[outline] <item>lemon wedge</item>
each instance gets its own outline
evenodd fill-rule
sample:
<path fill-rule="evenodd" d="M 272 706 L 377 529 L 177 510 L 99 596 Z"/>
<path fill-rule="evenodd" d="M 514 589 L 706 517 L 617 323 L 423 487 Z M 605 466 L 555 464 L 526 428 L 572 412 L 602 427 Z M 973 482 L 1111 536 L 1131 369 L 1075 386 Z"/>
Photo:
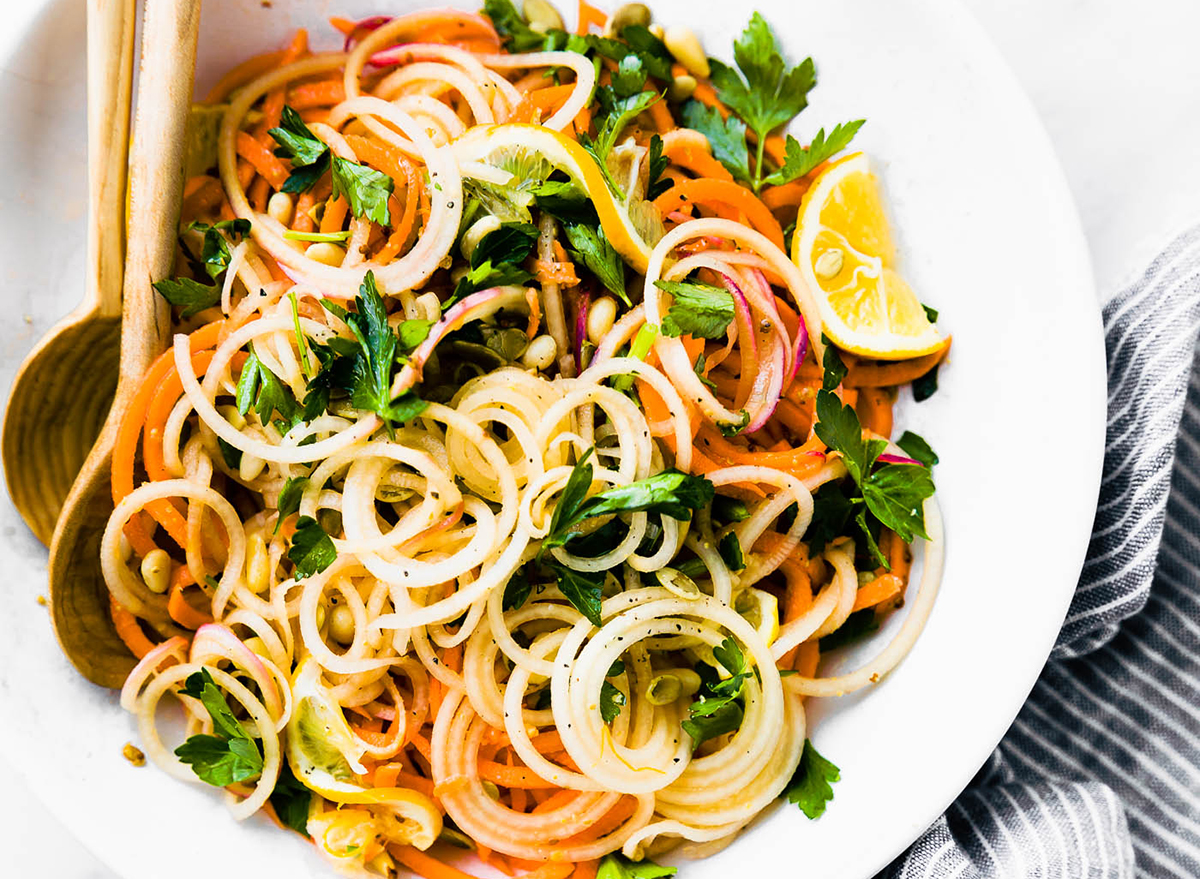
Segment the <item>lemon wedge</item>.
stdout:
<path fill-rule="evenodd" d="M 309 820 L 306 828 L 320 851 L 339 867 L 343 868 L 352 865 L 366 872 L 367 863 L 382 855 L 387 857 L 380 843 L 383 838 L 378 821 L 370 813 L 360 810 L 331 810 Z"/>
<path fill-rule="evenodd" d="M 835 162 L 818 176 L 800 204 L 792 258 L 819 301 L 824 331 L 839 347 L 856 354 L 883 359 L 906 359 L 931 353 L 941 347 L 944 341 L 911 288 L 895 270 L 896 253 L 877 180 L 871 173 L 866 154 L 859 152 Z"/>
<path fill-rule="evenodd" d="M 372 821 L 390 841 L 409 844 L 419 849 L 429 848 L 443 829 L 441 813 L 431 799 L 420 792 L 404 788 L 367 788 L 358 782 L 358 776 L 367 772 L 361 761 L 366 749 L 352 731 L 341 710 L 321 681 L 320 667 L 310 656 L 300 662 L 292 676 L 293 712 L 287 726 L 285 753 L 296 778 L 308 788 L 326 799 L 339 804 L 367 806 L 369 811 L 354 815 L 353 821 L 364 822 Z M 340 823 L 330 826 L 347 830 Z"/>
<path fill-rule="evenodd" d="M 780 628 L 778 602 L 777 598 L 769 592 L 751 587 L 745 589 L 738 594 L 734 602 L 734 610 L 751 624 L 768 645 L 772 644 L 778 636 Z"/>
<path fill-rule="evenodd" d="M 354 735 L 341 710 L 322 683 L 319 665 L 310 658 L 304 658 L 296 669 L 292 677 L 293 711 L 287 726 L 286 754 L 296 778 L 318 794 L 335 801 L 343 794 L 361 792 L 364 788 L 355 781 L 356 775 L 367 771 L 360 761 L 366 749 Z"/>
<path fill-rule="evenodd" d="M 544 181 L 554 169 L 563 172 L 587 194 L 598 214 L 607 240 L 628 263 L 641 273 L 646 271 L 652 247 L 662 235 L 662 224 L 657 212 L 650 203 L 638 198 L 625 199 L 614 194 L 608 185 L 602 170 L 590 153 L 575 141 L 553 130 L 532 124 L 511 123 L 475 126 L 456 139 L 452 146 L 465 175 L 471 177 L 471 165 L 485 166 L 500 172 L 497 183 L 507 178 Z"/>

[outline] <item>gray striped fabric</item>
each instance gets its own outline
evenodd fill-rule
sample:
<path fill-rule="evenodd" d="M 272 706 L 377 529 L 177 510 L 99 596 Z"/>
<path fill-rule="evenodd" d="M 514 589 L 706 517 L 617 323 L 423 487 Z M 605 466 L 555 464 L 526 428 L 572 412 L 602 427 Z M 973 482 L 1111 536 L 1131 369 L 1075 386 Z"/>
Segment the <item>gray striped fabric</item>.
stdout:
<path fill-rule="evenodd" d="M 1023 709 L 993 757 L 949 810 L 902 856 L 879 875 L 888 879 L 932 879 L 1000 877 L 1016 879 L 1115 879 L 1122 876 L 1200 878 L 1200 365 L 1196 341 L 1200 328 L 1200 231 L 1198 227 L 1175 240 L 1138 280 L 1108 303 L 1104 312 L 1109 371 L 1108 434 L 1102 490 L 1087 562 L 1055 652 Z"/>

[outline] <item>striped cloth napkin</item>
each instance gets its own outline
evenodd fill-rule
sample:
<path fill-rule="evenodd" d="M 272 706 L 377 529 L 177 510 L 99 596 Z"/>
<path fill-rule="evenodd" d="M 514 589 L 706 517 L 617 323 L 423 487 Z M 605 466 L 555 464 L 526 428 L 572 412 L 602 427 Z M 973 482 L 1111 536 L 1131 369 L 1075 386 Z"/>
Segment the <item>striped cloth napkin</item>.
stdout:
<path fill-rule="evenodd" d="M 1103 310 L 1109 373 L 1107 440 L 1101 495 L 1088 555 L 1077 590 L 1054 652 L 1028 700 L 996 752 L 950 809 L 905 853 L 880 874 L 881 879 L 1051 879 L 1114 879 L 1128 877 L 1200 877 L 1200 362 L 1195 359 L 1200 320 L 1200 226 L 1177 238 L 1133 284 L 1113 298 Z"/>

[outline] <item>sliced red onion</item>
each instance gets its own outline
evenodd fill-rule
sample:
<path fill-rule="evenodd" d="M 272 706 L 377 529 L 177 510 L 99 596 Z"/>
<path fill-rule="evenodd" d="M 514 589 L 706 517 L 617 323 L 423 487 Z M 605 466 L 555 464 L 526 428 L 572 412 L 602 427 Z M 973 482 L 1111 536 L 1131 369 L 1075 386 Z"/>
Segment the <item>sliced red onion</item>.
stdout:
<path fill-rule="evenodd" d="M 491 288 L 471 294 L 450 308 L 432 328 L 426 338 L 409 357 L 408 361 L 396 378 L 391 390 L 393 399 L 411 388 L 420 380 L 423 367 L 439 341 L 448 333 L 458 329 L 468 320 L 485 316 L 508 304 L 525 303 L 523 287 L 504 286 Z"/>
<path fill-rule="evenodd" d="M 357 36 L 360 31 L 372 32 L 392 20 L 392 16 L 380 15 L 376 15 L 361 19 L 355 23 L 355 26 L 345 38 L 343 52 L 349 52 L 357 41 Z"/>
<path fill-rule="evenodd" d="M 753 313 L 742 290 L 732 277 L 722 274 L 720 276 L 724 285 L 734 300 L 739 350 L 738 389 L 732 402 L 735 406 L 744 405 L 749 396 L 752 377 L 756 375 L 759 357 L 758 350 L 757 335 L 754 330 L 754 322 Z"/>
<path fill-rule="evenodd" d="M 920 466 L 924 466 L 921 462 L 912 458 L 888 453 L 883 453 L 878 456 L 877 461 L 882 463 L 903 464 L 908 464 Z"/>
<path fill-rule="evenodd" d="M 275 260 L 281 272 L 285 274 L 294 284 L 310 283 L 309 279 L 303 273 L 279 260 Z"/>
<path fill-rule="evenodd" d="M 226 626 L 211 622 L 197 629 L 191 645 L 189 658 L 192 663 L 206 664 L 218 659 L 226 659 L 250 674 L 262 693 L 264 706 L 273 718 L 282 717 L 283 704 L 275 679 L 262 662 L 259 656 L 252 651 Z"/>
<path fill-rule="evenodd" d="M 741 370 L 743 374 L 751 374 L 755 377 L 744 408 L 750 413 L 750 420 L 746 428 L 749 433 L 759 429 L 769 420 L 777 405 L 782 392 L 784 371 L 787 357 L 787 348 L 784 337 L 780 335 L 777 317 L 771 321 L 770 349 L 760 356 L 753 312 L 745 294 L 732 276 L 721 273 L 722 283 L 733 298 L 737 314 L 741 339 Z"/>
<path fill-rule="evenodd" d="M 731 276 L 721 274 L 721 277 L 724 285 L 733 298 L 735 308 L 737 329 L 734 334 L 739 338 L 745 336 L 749 338 L 742 339 L 743 345 L 748 345 L 752 363 L 757 360 L 757 344 L 753 328 L 753 316 L 749 305 L 744 294 Z M 746 359 L 743 355 L 743 367 Z"/>
<path fill-rule="evenodd" d="M 414 49 L 424 44 L 416 43 L 407 43 L 394 46 L 371 55 L 368 64 L 378 67 L 389 67 L 415 60 L 422 54 Z"/>
<path fill-rule="evenodd" d="M 786 382 L 790 382 L 794 378 L 807 355 L 808 347 L 808 330 L 803 314 L 797 309 L 798 326 L 796 338 L 792 341 L 792 363 L 791 368 L 786 378 Z"/>
<path fill-rule="evenodd" d="M 760 429 L 770 419 L 778 405 L 783 389 L 783 378 L 787 355 L 787 350 L 781 338 L 777 335 L 773 337 L 768 366 L 765 362 L 767 358 L 760 360 L 759 367 L 751 397 L 747 402 L 747 407 L 751 414 L 751 418 L 746 430 L 751 431 Z"/>
<path fill-rule="evenodd" d="M 150 650 L 137 664 L 127 677 L 120 694 L 120 704 L 126 711 L 135 712 L 137 698 L 143 686 L 152 676 L 170 666 L 186 661 L 189 643 L 183 636 L 174 636 Z"/>
<path fill-rule="evenodd" d="M 785 358 L 784 378 L 789 380 L 796 367 L 792 360 L 793 346 L 779 313 L 774 292 L 762 271 L 754 268 L 749 273 L 756 289 L 756 295 L 751 299 L 751 303 L 762 311 L 771 322 L 773 330 L 777 333 L 781 340 L 784 348 Z"/>
<path fill-rule="evenodd" d="M 696 220 L 698 218 L 680 210 L 676 209 L 666 213 L 664 219 L 669 220 L 677 224 L 681 224 Z M 693 239 L 698 242 L 702 242 L 710 248 L 716 250 L 721 250 L 725 248 L 728 242 L 725 239 L 715 236 L 704 236 Z"/>
<path fill-rule="evenodd" d="M 737 329 L 737 338 L 739 385 L 732 405 L 748 414 L 747 427 L 753 430 L 767 420 L 776 408 L 785 376 L 796 368 L 797 356 L 811 346 L 820 354 L 820 316 L 812 297 L 794 265 L 762 235 L 733 221 L 714 218 L 697 218 L 671 228 L 652 251 L 646 274 L 648 283 L 645 298 L 647 321 L 658 322 L 662 318 L 659 296 L 652 286 L 660 276 L 670 279 L 683 277 L 698 267 L 737 279 L 736 283 L 724 284 L 734 298 Z M 694 374 L 694 362 L 679 339 L 659 336 L 656 346 L 663 368 L 678 390 L 696 403 L 704 419 L 721 425 L 739 419 L 739 414 L 714 395 Z M 790 328 L 773 327 L 768 318 L 779 313 L 768 283 L 762 297 L 770 295 L 770 302 L 765 302 L 757 325 L 751 292 L 738 287 L 758 287 L 759 283 L 750 273 L 761 263 L 779 275 L 805 314 L 806 343 L 792 342 Z M 745 259 L 729 253 L 703 249 L 710 238 L 721 239 L 722 246 L 737 245 L 756 254 L 762 261 Z M 689 252 L 664 273 L 665 265 L 677 249 Z"/>

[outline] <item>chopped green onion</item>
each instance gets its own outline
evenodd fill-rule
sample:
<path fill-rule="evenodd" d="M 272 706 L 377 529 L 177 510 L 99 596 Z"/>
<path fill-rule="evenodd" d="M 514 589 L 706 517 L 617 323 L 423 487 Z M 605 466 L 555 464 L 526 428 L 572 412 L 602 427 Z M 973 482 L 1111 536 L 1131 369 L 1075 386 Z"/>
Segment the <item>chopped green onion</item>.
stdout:
<path fill-rule="evenodd" d="M 344 243 L 349 239 L 352 233 L 348 230 L 328 233 L 306 232 L 291 230 L 286 230 L 283 234 L 284 239 L 320 243 Z"/>
<path fill-rule="evenodd" d="M 668 673 L 658 675 L 652 679 L 646 690 L 646 698 L 649 703 L 656 706 L 671 704 L 679 698 L 682 692 L 682 687 L 679 679 L 676 675 Z"/>
<path fill-rule="evenodd" d="M 640 360 L 644 360 L 648 354 L 658 333 L 658 327 L 653 324 L 647 323 L 642 325 L 631 344 L 628 356 Z M 629 375 L 621 375 L 614 378 L 613 389 L 624 392 L 632 388 L 633 378 Z"/>
<path fill-rule="evenodd" d="M 307 341 L 300 324 L 300 318 L 298 310 L 298 303 L 294 292 L 288 292 L 294 324 L 294 328 L 300 355 L 302 369 L 306 379 L 312 379 L 314 375 L 310 362 Z"/>

